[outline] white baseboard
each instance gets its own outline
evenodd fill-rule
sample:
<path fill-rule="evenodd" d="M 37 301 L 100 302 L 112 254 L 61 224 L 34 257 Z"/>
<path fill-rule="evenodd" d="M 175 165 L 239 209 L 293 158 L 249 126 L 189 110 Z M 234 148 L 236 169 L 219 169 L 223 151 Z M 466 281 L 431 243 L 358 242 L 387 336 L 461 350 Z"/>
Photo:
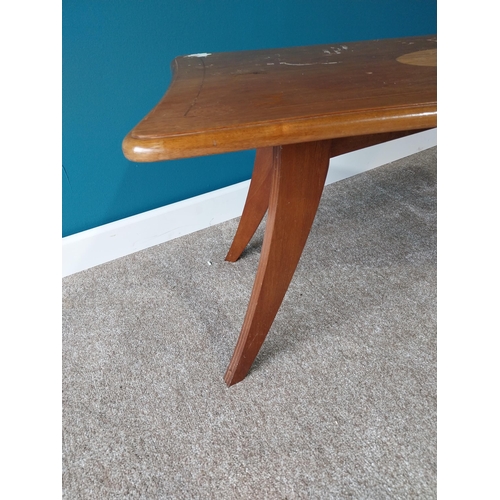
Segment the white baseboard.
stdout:
<path fill-rule="evenodd" d="M 104 225 L 62 238 L 62 273 L 64 277 L 144 249 L 237 217 L 241 215 L 249 185 L 249 180 L 237 184 Z M 437 145 L 437 130 L 433 129 L 336 157 L 331 160 L 326 184 L 332 183 L 424 150 Z"/>

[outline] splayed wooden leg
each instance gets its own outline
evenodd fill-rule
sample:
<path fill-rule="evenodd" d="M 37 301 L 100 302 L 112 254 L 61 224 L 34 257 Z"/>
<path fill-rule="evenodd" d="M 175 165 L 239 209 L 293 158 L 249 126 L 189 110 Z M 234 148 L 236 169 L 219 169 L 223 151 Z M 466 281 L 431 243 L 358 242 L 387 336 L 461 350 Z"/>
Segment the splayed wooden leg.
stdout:
<path fill-rule="evenodd" d="M 323 189 L 329 163 L 331 145 L 329 140 L 273 147 L 273 157 L 272 178 L 268 217 L 261 256 L 254 285 L 244 323 L 233 355 L 224 378 L 225 382 L 230 386 L 242 380 L 247 374 L 262 345 L 280 306 L 294 273 L 311 228 Z"/>
<path fill-rule="evenodd" d="M 239 258 L 261 222 L 268 208 L 271 189 L 273 158 L 273 147 L 266 147 L 257 149 L 253 172 L 249 190 L 242 215 L 234 238 L 225 260 L 235 262 Z M 401 137 L 412 134 L 418 131 L 404 131 L 400 132 L 394 132 L 339 138 L 330 141 L 331 145 L 330 157 L 336 156 Z"/>
<path fill-rule="evenodd" d="M 273 147 L 257 149 L 253 172 L 249 190 L 243 211 L 237 231 L 231 246 L 225 259 L 227 261 L 234 262 L 238 259 L 257 229 L 265 214 L 268 208 L 271 188 L 273 157 Z"/>

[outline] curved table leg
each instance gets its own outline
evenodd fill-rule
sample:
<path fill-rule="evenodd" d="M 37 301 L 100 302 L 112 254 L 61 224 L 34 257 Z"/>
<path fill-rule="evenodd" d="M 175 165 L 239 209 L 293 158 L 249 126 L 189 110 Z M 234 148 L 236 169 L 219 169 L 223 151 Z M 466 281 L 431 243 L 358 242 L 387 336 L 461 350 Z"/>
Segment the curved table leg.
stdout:
<path fill-rule="evenodd" d="M 329 165 L 331 142 L 327 140 L 314 142 L 273 147 L 273 166 L 269 210 L 261 256 L 254 285 L 246 315 L 234 353 L 227 370 L 224 379 L 229 387 L 245 378 L 264 341 L 277 313 L 294 273 L 311 228 L 323 189 Z"/>
<path fill-rule="evenodd" d="M 254 234 L 268 209 L 271 186 L 273 159 L 273 147 L 257 149 L 255 161 L 249 190 L 238 228 L 231 246 L 225 259 L 226 261 L 235 262 L 240 256 Z"/>

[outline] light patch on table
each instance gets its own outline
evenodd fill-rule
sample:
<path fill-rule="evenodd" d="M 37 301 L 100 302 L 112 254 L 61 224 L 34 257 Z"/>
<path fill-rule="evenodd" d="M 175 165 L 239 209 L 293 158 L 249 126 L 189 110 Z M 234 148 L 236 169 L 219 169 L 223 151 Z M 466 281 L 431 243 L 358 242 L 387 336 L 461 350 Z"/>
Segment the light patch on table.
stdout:
<path fill-rule="evenodd" d="M 406 64 L 421 66 L 437 66 L 437 49 L 429 49 L 405 54 L 397 58 L 396 60 L 401 63 Z"/>
<path fill-rule="evenodd" d="M 211 53 L 195 53 L 197 54 L 192 54 L 184 56 L 187 58 L 197 57 L 198 58 L 204 58 L 211 55 Z"/>

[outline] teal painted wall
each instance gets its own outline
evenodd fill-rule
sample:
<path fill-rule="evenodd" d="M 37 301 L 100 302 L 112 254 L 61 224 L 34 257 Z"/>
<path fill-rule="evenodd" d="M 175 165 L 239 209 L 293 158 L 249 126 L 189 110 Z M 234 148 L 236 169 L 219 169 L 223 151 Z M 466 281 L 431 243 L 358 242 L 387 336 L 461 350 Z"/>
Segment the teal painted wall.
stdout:
<path fill-rule="evenodd" d="M 291 0 L 287 1 L 257 0 L 123 0 L 116 2 L 105 0 L 62 0 L 63 68 L 63 178 L 63 237 L 72 234 L 242 181 L 250 178 L 255 152 L 249 151 L 199 158 L 147 164 L 136 164 L 125 159 L 121 150 L 122 138 L 162 97 L 170 82 L 170 61 L 178 55 L 205 52 L 245 50 L 430 34 L 436 33 L 436 0 Z"/>

